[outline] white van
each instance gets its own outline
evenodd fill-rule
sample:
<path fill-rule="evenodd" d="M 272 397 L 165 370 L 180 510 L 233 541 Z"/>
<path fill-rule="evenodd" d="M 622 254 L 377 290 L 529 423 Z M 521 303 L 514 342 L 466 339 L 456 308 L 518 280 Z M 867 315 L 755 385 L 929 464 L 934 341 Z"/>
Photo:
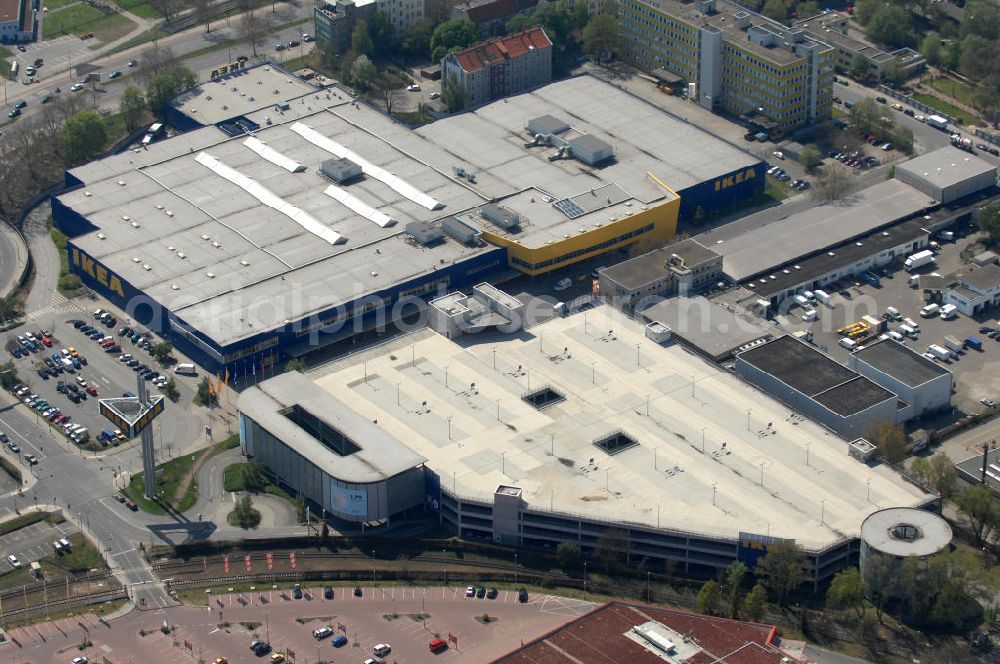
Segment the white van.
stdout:
<path fill-rule="evenodd" d="M 802 316 L 802 320 L 808 322 L 814 321 L 818 319 L 818 315 L 816 310 L 812 308 L 808 308 L 803 312 Z"/>
<path fill-rule="evenodd" d="M 919 282 L 920 276 L 918 275 L 911 275 L 908 279 L 908 283 L 911 288 L 916 288 L 919 286 Z"/>
<path fill-rule="evenodd" d="M 176 366 L 175 371 L 176 374 L 189 375 L 193 376 L 196 375 L 196 369 L 194 363 L 181 363 Z"/>
<path fill-rule="evenodd" d="M 898 310 L 894 307 L 887 307 L 885 312 L 885 316 L 888 320 L 895 321 L 901 320 L 902 316 Z"/>
<path fill-rule="evenodd" d="M 908 326 L 912 328 L 915 332 L 920 333 L 920 327 L 918 323 L 912 319 L 908 317 L 903 319 L 903 323 Z"/>
<path fill-rule="evenodd" d="M 939 313 L 940 317 L 945 320 L 949 320 L 953 319 L 957 317 L 957 307 L 952 304 L 946 304 L 940 308 Z"/>
<path fill-rule="evenodd" d="M 898 332 L 912 339 L 916 339 L 918 334 L 915 329 L 908 325 L 905 324 L 900 326 Z"/>
<path fill-rule="evenodd" d="M 806 308 L 810 304 L 810 300 L 803 295 L 795 295 L 794 300 L 800 307 Z"/>
<path fill-rule="evenodd" d="M 887 332 L 888 337 L 892 339 L 899 342 L 904 342 L 904 336 L 898 332 L 893 330 Z"/>
<path fill-rule="evenodd" d="M 940 308 L 937 304 L 932 303 L 923 307 L 920 311 L 921 317 L 928 318 L 933 317 L 938 315 Z"/>
<path fill-rule="evenodd" d="M 839 345 L 849 350 L 854 350 L 858 346 L 857 342 L 850 338 L 844 337 L 839 340 Z"/>
<path fill-rule="evenodd" d="M 373 654 L 377 657 L 381 657 L 383 658 L 389 655 L 391 651 L 391 645 L 384 643 L 380 643 L 373 647 Z"/>

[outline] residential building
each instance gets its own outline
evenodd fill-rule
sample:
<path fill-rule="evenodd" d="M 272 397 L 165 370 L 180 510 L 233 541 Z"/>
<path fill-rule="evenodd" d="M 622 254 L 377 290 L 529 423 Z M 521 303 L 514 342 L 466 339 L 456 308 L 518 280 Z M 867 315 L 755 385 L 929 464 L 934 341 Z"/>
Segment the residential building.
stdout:
<path fill-rule="evenodd" d="M 0 43 L 12 43 L 35 40 L 35 11 L 30 0 L 0 0 Z"/>
<path fill-rule="evenodd" d="M 469 0 L 454 5 L 451 11 L 452 18 L 465 18 L 474 24 L 482 37 L 499 36 L 504 34 L 506 24 L 510 19 L 519 14 L 531 14 L 537 7 L 540 0 Z"/>
<path fill-rule="evenodd" d="M 534 27 L 522 32 L 486 42 L 448 55 L 442 61 L 442 76 L 445 86 L 453 75 L 464 92 L 466 108 L 474 108 L 494 100 L 522 93 L 552 82 L 552 43 L 541 27 Z"/>
<path fill-rule="evenodd" d="M 318 3 L 314 8 L 314 32 L 317 43 L 322 47 L 329 47 L 337 54 L 343 53 L 351 48 L 351 40 L 353 31 L 358 21 L 370 22 L 376 10 L 376 0 L 335 0 L 335 2 Z"/>
<path fill-rule="evenodd" d="M 943 294 L 943 304 L 954 304 L 961 313 L 967 316 L 975 316 L 1000 303 L 1000 266 L 993 264 L 988 264 L 981 267 L 974 267 L 956 275 L 956 282 Z"/>
<path fill-rule="evenodd" d="M 650 303 L 662 298 L 678 294 L 691 296 L 708 288 L 722 277 L 722 256 L 693 239 L 686 239 L 600 270 L 598 276 L 601 294 L 615 306 L 632 312 L 640 302 Z"/>
<path fill-rule="evenodd" d="M 661 0 L 654 5 L 641 0 L 623 0 L 619 4 L 619 22 L 626 59 L 647 70 L 662 68 L 681 76 L 693 85 L 692 98 L 707 109 L 721 109 L 733 114 L 758 118 L 758 124 L 782 131 L 826 119 L 831 114 L 834 48 L 812 38 L 802 28 L 789 28 L 725 0 Z"/>
<path fill-rule="evenodd" d="M 377 0 L 377 10 L 388 14 L 396 34 L 400 35 L 411 25 L 425 18 L 425 7 L 424 0 Z"/>
<path fill-rule="evenodd" d="M 859 54 L 866 58 L 871 68 L 871 73 L 879 79 L 883 78 L 887 70 L 896 62 L 907 77 L 923 70 L 926 66 L 926 60 L 922 54 L 910 48 L 904 47 L 891 52 L 884 51 L 876 46 L 850 34 L 850 17 L 837 11 L 828 12 L 797 21 L 794 25 L 801 28 L 814 38 L 832 46 L 836 51 L 835 67 L 841 71 L 850 71 L 855 58 Z"/>

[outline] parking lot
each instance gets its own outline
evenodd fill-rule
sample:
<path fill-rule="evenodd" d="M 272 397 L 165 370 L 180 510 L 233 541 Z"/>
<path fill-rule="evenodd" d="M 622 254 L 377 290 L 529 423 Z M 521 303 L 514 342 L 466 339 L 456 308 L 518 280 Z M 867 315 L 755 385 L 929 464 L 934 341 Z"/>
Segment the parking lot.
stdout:
<path fill-rule="evenodd" d="M 212 661 L 222 655 L 232 664 L 268 661 L 269 655 L 254 656 L 248 648 L 251 639 L 270 640 L 271 652 L 279 652 L 298 662 L 334 661 L 359 663 L 372 656 L 373 645 L 386 642 L 392 650 L 383 661 L 417 662 L 441 659 L 479 663 L 495 658 L 595 607 L 591 602 L 548 595 L 531 595 L 527 603 L 519 603 L 513 591 L 501 591 L 496 600 L 466 598 L 463 587 L 362 587 L 362 597 L 355 597 L 350 588 L 336 587 L 334 600 L 324 599 L 321 588 L 307 588 L 303 599 L 295 600 L 287 589 L 212 597 L 209 607 L 178 606 L 154 612 L 136 611 L 123 618 L 99 625 L 91 616 L 15 629 L 8 636 L 21 645 L 17 653 L 29 661 L 58 661 L 67 645 L 79 643 L 84 633 L 92 644 L 85 653 L 93 662 L 103 656 L 116 664 L 125 663 L 129 653 L 142 652 L 142 662 L 156 664 L 183 661 Z M 335 635 L 346 635 L 347 643 L 339 648 L 332 645 L 332 636 L 319 640 L 312 637 L 313 630 L 328 625 Z M 456 637 L 444 652 L 431 656 L 427 645 L 435 638 L 448 639 L 449 635 Z M 165 636 L 159 629 L 165 623 L 177 629 Z"/>
<path fill-rule="evenodd" d="M 76 531 L 67 521 L 55 526 L 44 520 L 24 527 L 0 537 L 0 551 L 3 551 L 3 560 L 0 564 L 4 572 L 14 569 L 6 557 L 13 554 L 22 566 L 26 567 L 32 563 L 52 554 L 54 550 L 51 544 L 56 540 L 67 537 Z"/>
<path fill-rule="evenodd" d="M 142 350 L 128 339 L 117 334 L 124 323 L 119 320 L 111 329 L 80 312 L 75 316 L 67 316 L 63 321 L 50 318 L 29 327 L 21 327 L 6 333 L 5 351 L 10 358 L 10 348 L 19 345 L 16 337 L 30 331 L 36 335 L 41 331 L 52 332 L 52 346 L 13 360 L 21 381 L 50 406 L 60 408 L 61 414 L 70 416 L 69 422 L 80 424 L 87 428 L 89 435 L 88 448 L 114 451 L 115 444 L 105 441 L 98 443 L 98 436 L 102 430 L 115 428 L 98 413 L 98 398 L 119 397 L 128 392 L 137 393 L 137 373 L 118 359 L 120 354 L 127 353 L 156 371 L 170 373 L 158 366 L 149 350 Z M 197 439 L 200 427 L 191 417 L 158 418 L 154 426 L 154 438 L 159 448 L 158 456 L 169 456 L 169 450 L 175 443 L 186 444 Z M 54 376 L 42 378 L 36 369 L 45 365 L 44 359 L 72 347 L 84 365 L 70 373 L 68 368 Z M 111 354 L 73 325 L 74 320 L 82 320 L 114 338 L 120 350 Z M 179 409 L 189 405 L 195 389 L 195 379 L 177 376 L 175 382 L 181 395 L 178 401 Z M 32 410 L 32 415 L 39 426 L 53 426 L 36 410 Z M 154 394 L 160 393 L 151 381 L 146 381 L 147 390 Z M 77 404 L 70 399 L 71 385 L 76 388 Z M 124 447 L 139 444 L 137 439 L 120 444 Z M 59 438 L 72 447 L 73 442 L 60 434 Z M 64 391 L 58 390 L 60 381 L 66 386 Z M 28 409 L 21 398 L 23 408 Z M 79 382 L 86 382 L 87 388 Z"/>
<path fill-rule="evenodd" d="M 990 311 L 973 319 L 960 314 L 950 321 L 938 317 L 922 318 L 919 311 L 926 303 L 922 291 L 909 285 L 910 274 L 898 263 L 886 266 L 878 287 L 861 282 L 842 284 L 851 296 L 846 297 L 833 290 L 830 305 L 817 304 L 819 319 L 811 324 L 803 323 L 800 317 L 803 309 L 794 308 L 783 318 L 782 327 L 786 332 L 808 329 L 812 331 L 815 345 L 846 365 L 851 352 L 838 344 L 842 337 L 835 330 L 860 320 L 866 314 L 880 320 L 888 307 L 895 307 L 904 318 L 910 318 L 919 324 L 920 329 L 916 339 L 905 339 L 904 343 L 918 353 L 925 353 L 930 344 L 945 346 L 944 339 L 946 335 L 963 340 L 969 337 L 977 337 L 984 343 L 982 352 L 969 349 L 960 352 L 958 360 L 936 360 L 952 371 L 955 377 L 956 389 L 952 402 L 960 411 L 967 413 L 979 412 L 985 408 L 979 401 L 985 398 L 1000 399 L 1000 344 L 978 331 L 984 326 L 995 327 L 1000 311 Z M 963 267 L 961 251 L 974 240 L 967 232 L 965 237 L 959 236 L 955 242 L 943 243 L 936 257 L 936 264 L 917 270 L 916 274 L 939 274 L 947 277 Z M 888 323 L 888 329 L 898 329 L 902 321 Z"/>

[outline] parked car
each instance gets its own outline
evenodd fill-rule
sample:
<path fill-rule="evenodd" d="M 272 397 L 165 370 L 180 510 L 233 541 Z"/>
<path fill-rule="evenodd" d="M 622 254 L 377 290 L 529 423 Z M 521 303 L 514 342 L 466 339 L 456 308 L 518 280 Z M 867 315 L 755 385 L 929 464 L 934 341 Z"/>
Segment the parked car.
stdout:
<path fill-rule="evenodd" d="M 563 278 L 556 282 L 554 289 L 556 291 L 563 291 L 569 289 L 572 285 L 571 279 L 567 278 Z"/>

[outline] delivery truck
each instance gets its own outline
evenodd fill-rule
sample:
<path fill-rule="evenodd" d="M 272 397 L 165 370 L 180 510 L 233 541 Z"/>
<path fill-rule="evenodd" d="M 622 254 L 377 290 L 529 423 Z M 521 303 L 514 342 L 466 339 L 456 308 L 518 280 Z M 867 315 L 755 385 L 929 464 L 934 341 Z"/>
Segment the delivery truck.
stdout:
<path fill-rule="evenodd" d="M 966 338 L 964 342 L 966 347 L 973 349 L 977 351 L 982 351 L 982 343 L 979 338 L 970 336 L 971 337 Z"/>
<path fill-rule="evenodd" d="M 907 271 L 911 271 L 932 263 L 935 261 L 934 254 L 931 250 L 924 250 L 923 251 L 917 252 L 905 259 L 904 266 Z"/>
<path fill-rule="evenodd" d="M 194 363 L 181 363 L 176 366 L 174 371 L 178 374 L 185 375 L 189 375 L 193 376 L 196 375 L 196 369 Z"/>
<path fill-rule="evenodd" d="M 956 306 L 952 304 L 946 304 L 941 306 L 939 312 L 940 317 L 945 320 L 950 320 L 956 318 L 958 311 Z"/>
<path fill-rule="evenodd" d="M 941 346 L 933 344 L 928 347 L 928 352 L 933 355 L 937 358 L 941 360 L 946 360 L 950 359 L 951 355 L 948 350 Z"/>
<path fill-rule="evenodd" d="M 948 120 L 942 116 L 934 114 L 936 115 L 930 115 L 926 117 L 926 124 L 938 129 L 945 130 L 948 126 Z"/>
<path fill-rule="evenodd" d="M 953 336 L 949 335 L 944 337 L 944 345 L 949 349 L 953 351 L 958 352 L 964 350 L 964 342 Z"/>

